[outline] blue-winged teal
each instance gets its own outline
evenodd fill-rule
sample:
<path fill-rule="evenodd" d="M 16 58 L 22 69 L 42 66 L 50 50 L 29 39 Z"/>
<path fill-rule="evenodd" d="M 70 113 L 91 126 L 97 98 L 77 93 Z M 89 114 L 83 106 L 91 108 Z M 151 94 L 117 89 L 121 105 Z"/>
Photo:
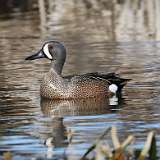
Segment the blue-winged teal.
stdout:
<path fill-rule="evenodd" d="M 46 98 L 53 99 L 65 99 L 84 98 L 102 96 L 108 96 L 112 94 L 115 94 L 120 93 L 123 87 L 127 82 L 130 79 L 124 79 L 119 77 L 114 73 L 103 74 L 98 72 L 92 73 L 88 73 L 81 75 L 75 75 L 63 77 L 61 74 L 66 57 L 66 50 L 64 46 L 60 42 L 54 41 L 49 41 L 44 44 L 41 50 L 37 53 L 33 55 L 26 58 L 26 60 L 32 60 L 42 58 L 46 58 L 50 60 L 51 62 L 51 68 L 47 74 L 45 75 L 40 88 L 40 92 L 41 96 Z"/>

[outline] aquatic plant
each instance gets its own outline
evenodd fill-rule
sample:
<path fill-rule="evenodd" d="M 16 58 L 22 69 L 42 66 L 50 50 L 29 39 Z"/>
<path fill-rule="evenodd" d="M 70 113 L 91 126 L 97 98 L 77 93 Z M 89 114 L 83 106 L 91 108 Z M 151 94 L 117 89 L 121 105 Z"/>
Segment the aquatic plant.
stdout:
<path fill-rule="evenodd" d="M 106 159 L 111 160 L 145 160 L 146 158 L 150 160 L 157 160 L 157 153 L 156 142 L 155 133 L 152 131 L 148 133 L 147 139 L 142 150 L 135 149 L 129 146 L 134 143 L 135 139 L 136 138 L 132 135 L 129 135 L 121 144 L 120 142 L 117 133 L 117 128 L 115 127 L 111 127 L 113 128 L 108 128 L 96 141 L 85 153 L 82 157 L 81 160 L 102 160 Z M 111 137 L 113 145 L 113 148 L 111 148 L 109 144 L 105 142 L 104 141 L 104 136 L 109 133 L 110 130 L 111 132 Z M 95 153 L 95 154 L 91 159 L 87 157 L 88 154 L 92 152 L 93 150 Z"/>

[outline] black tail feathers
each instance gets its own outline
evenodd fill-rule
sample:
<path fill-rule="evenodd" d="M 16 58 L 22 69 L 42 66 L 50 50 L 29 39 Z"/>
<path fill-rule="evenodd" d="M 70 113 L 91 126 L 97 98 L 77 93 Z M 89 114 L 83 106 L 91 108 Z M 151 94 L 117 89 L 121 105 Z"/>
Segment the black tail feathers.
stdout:
<path fill-rule="evenodd" d="M 127 83 L 127 82 L 131 80 L 131 79 L 120 78 L 119 75 L 118 75 L 114 73 L 110 73 L 109 75 L 110 75 L 108 79 L 108 80 L 111 84 L 115 84 L 119 87 L 118 88 L 119 93 L 122 89 Z"/>

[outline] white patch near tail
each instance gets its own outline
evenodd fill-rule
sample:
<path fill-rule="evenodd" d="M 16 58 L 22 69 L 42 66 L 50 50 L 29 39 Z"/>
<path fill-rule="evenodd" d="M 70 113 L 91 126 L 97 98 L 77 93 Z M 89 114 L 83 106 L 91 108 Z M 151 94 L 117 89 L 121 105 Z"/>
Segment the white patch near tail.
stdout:
<path fill-rule="evenodd" d="M 115 84 L 111 84 L 109 87 L 109 91 L 115 94 L 117 92 L 118 88 L 119 87 Z"/>
<path fill-rule="evenodd" d="M 52 57 L 49 51 L 48 45 L 50 44 L 45 44 L 43 48 L 43 51 L 48 58 L 51 59 L 52 59 Z"/>

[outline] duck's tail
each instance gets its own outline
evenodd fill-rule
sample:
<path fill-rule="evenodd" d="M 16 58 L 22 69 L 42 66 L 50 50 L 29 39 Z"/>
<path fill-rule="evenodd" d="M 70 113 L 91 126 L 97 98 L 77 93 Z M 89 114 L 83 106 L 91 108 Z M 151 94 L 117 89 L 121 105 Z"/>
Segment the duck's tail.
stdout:
<path fill-rule="evenodd" d="M 127 82 L 131 80 L 132 79 L 128 79 L 120 78 L 120 83 L 118 84 L 119 88 L 120 92 L 121 91 L 123 87 L 127 84 Z"/>
<path fill-rule="evenodd" d="M 109 81 L 111 85 L 110 84 L 111 88 L 115 88 L 112 90 L 116 90 L 116 87 L 114 86 L 117 86 L 117 92 L 121 92 L 122 88 L 127 84 L 127 82 L 131 80 L 131 79 L 120 78 L 119 75 L 118 75 L 114 73 L 110 73 L 110 75 L 108 79 L 108 81 Z"/>

